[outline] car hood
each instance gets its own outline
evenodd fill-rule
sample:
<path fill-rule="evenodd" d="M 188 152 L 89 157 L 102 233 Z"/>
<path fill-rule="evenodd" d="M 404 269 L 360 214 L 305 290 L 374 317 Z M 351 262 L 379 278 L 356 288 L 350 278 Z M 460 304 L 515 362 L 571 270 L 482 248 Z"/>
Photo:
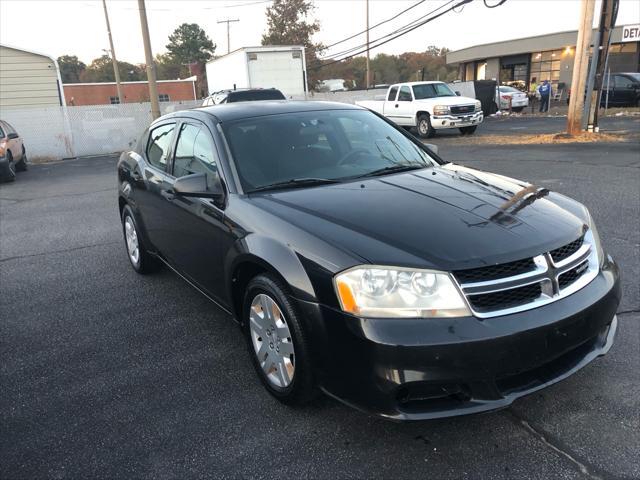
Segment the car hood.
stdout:
<path fill-rule="evenodd" d="M 355 258 L 364 259 L 373 264 L 407 266 L 453 270 L 507 262 L 536 255 L 564 245 L 578 238 L 585 231 L 586 211 L 576 202 L 556 193 L 505 177 L 459 166 L 449 165 L 341 184 L 276 192 L 251 197 L 254 205 L 314 235 L 337 248 L 351 252 Z"/>
<path fill-rule="evenodd" d="M 425 99 L 415 100 L 414 104 L 415 103 L 421 104 L 438 105 L 452 106 L 463 105 L 475 105 L 476 99 L 468 97 L 458 96 L 452 96 L 450 97 L 440 97 Z"/>

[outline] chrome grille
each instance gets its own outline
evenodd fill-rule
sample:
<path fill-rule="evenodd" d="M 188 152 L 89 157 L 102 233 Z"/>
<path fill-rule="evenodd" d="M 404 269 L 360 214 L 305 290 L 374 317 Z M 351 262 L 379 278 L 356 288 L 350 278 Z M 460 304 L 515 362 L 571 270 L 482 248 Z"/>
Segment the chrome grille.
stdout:
<path fill-rule="evenodd" d="M 499 308 L 503 309 L 525 304 L 536 300 L 542 293 L 540 282 L 520 287 L 483 294 L 470 296 L 469 301 L 477 312 L 486 312 Z"/>
<path fill-rule="evenodd" d="M 576 267 L 559 275 L 558 280 L 559 286 L 561 289 L 566 287 L 570 285 L 580 278 L 588 267 L 588 262 L 586 260 Z"/>
<path fill-rule="evenodd" d="M 532 257 L 521 260 L 507 263 L 484 267 L 455 271 L 454 274 L 458 281 L 462 283 L 477 281 L 483 281 L 497 279 L 525 273 L 535 269 L 535 264 Z"/>
<path fill-rule="evenodd" d="M 497 265 L 457 271 L 453 271 L 453 276 L 464 294 L 474 315 L 480 318 L 486 318 L 514 313 L 538 307 L 550 303 L 574 293 L 585 286 L 595 278 L 599 269 L 599 262 L 592 233 L 588 231 L 584 236 L 562 247 L 542 254 L 535 257 Z"/>
<path fill-rule="evenodd" d="M 551 257 L 555 262 L 559 262 L 572 255 L 581 247 L 585 237 L 581 237 L 576 240 L 564 246 L 554 250 L 550 252 Z"/>
<path fill-rule="evenodd" d="M 451 105 L 450 110 L 452 114 L 458 114 L 473 113 L 475 110 L 475 104 L 473 105 L 452 106 Z"/>

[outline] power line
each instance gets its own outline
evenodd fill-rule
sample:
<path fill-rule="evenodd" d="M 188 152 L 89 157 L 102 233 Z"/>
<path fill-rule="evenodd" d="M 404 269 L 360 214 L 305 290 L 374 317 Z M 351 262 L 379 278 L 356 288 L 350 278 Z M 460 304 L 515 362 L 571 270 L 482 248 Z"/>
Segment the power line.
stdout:
<path fill-rule="evenodd" d="M 446 10 L 411 27 L 406 29 L 386 40 L 375 45 L 373 48 L 383 45 L 420 27 L 444 15 L 449 12 L 458 7 L 469 3 L 474 0 L 462 0 L 452 7 L 451 7 Z M 309 68 L 316 69 L 324 68 L 325 67 L 353 57 L 366 51 L 366 47 L 365 49 L 354 53 L 346 57 L 340 59 L 334 60 L 328 63 L 309 67 Z"/>
<path fill-rule="evenodd" d="M 389 40 L 397 38 L 396 34 L 402 34 L 407 33 L 418 27 L 423 25 L 429 21 L 428 17 L 441 9 L 454 2 L 454 0 L 449 0 L 449 1 L 432 10 L 418 18 L 391 32 L 370 42 L 373 46 L 369 45 L 369 49 L 373 48 L 388 42 L 377 43 L 390 37 L 394 37 Z M 361 48 L 366 47 L 366 44 L 361 44 L 356 46 L 334 54 L 329 56 L 328 59 L 341 60 L 354 56 L 361 52 L 356 52 Z M 474 0 L 466 0 L 456 4 L 453 8 L 463 5 Z M 441 12 L 445 13 L 451 10 L 451 9 Z M 327 56 L 325 58 L 321 60 L 327 60 Z M 339 59 L 336 57 L 343 57 Z"/>
<path fill-rule="evenodd" d="M 365 33 L 375 28 L 391 21 L 397 18 L 403 14 L 418 6 L 427 0 L 421 0 L 409 7 L 399 12 L 395 15 L 372 26 L 364 30 L 354 34 L 339 41 L 329 45 L 325 47 L 327 49 L 339 44 L 343 43 L 347 41 Z"/>

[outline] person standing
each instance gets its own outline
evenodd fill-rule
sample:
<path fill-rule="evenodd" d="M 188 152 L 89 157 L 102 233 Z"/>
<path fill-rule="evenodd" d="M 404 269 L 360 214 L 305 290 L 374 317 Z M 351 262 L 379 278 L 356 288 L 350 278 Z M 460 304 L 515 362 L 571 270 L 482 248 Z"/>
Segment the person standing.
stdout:
<path fill-rule="evenodd" d="M 545 79 L 538 87 L 538 92 L 540 95 L 540 105 L 539 112 L 547 112 L 549 108 L 549 104 L 552 93 L 552 89 L 551 85 L 548 80 Z"/>

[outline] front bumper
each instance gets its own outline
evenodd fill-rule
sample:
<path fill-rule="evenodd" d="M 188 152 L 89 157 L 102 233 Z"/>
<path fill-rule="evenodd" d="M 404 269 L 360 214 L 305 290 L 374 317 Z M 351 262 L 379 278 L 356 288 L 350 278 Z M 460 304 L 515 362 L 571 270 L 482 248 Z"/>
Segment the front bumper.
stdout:
<path fill-rule="evenodd" d="M 609 350 L 613 343 L 617 327 L 616 311 L 621 297 L 618 268 L 610 258 L 599 274 L 591 283 L 569 297 L 542 307 L 510 315 L 481 320 L 474 317 L 451 319 L 360 319 L 325 306 L 298 301 L 304 315 L 314 323 L 316 374 L 323 390 L 330 395 L 363 411 L 396 420 L 420 420 L 469 414 L 506 407 L 516 399 L 566 378 Z"/>
<path fill-rule="evenodd" d="M 457 128 L 478 125 L 483 122 L 483 111 L 467 114 L 451 115 L 433 115 L 431 118 L 431 127 L 437 130 L 442 129 Z"/>

